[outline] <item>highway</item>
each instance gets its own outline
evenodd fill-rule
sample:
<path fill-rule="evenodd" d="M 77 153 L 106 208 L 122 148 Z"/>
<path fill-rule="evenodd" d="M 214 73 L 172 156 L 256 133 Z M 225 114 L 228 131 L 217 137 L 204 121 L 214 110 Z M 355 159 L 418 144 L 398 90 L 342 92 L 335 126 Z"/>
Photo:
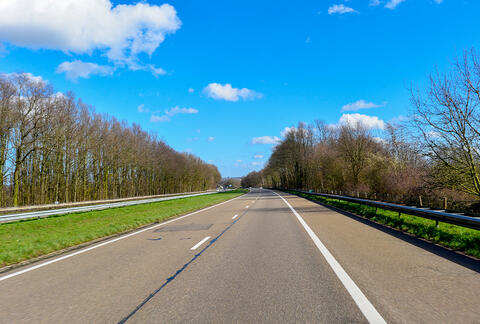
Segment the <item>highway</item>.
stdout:
<path fill-rule="evenodd" d="M 223 203 L 67 254 L 0 274 L 0 323 L 284 323 L 299 322 L 322 323 L 480 323 L 478 295 L 480 291 L 480 262 L 410 236 L 322 206 L 292 195 L 268 190 L 253 189 L 250 193 Z"/>
<path fill-rule="evenodd" d="M 124 199 L 121 201 L 75 207 L 52 209 L 20 213 L 0 215 L 0 222 L 7 222 L 16 221 L 24 219 L 38 218 L 47 217 L 55 215 L 64 215 L 72 213 L 84 212 L 96 210 L 100 210 L 114 208 L 144 204 L 177 199 L 212 194 L 216 191 L 207 191 L 209 192 L 192 193 L 172 195 L 166 195 L 163 197 L 140 199 L 135 200 L 131 199 Z"/>

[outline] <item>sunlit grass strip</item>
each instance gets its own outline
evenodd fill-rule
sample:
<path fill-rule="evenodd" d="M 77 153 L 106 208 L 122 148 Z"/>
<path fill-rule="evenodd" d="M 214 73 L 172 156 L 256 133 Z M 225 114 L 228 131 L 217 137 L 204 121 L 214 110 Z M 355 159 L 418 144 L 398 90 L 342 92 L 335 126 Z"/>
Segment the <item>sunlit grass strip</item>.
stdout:
<path fill-rule="evenodd" d="M 480 231 L 446 223 L 440 223 L 438 228 L 435 221 L 411 215 L 396 212 L 357 203 L 349 202 L 337 199 L 294 192 L 291 192 L 299 196 L 313 200 L 359 215 L 377 222 L 403 231 L 439 244 L 452 249 L 464 252 L 464 253 L 475 257 L 480 258 Z"/>
<path fill-rule="evenodd" d="M 104 210 L 87 212 L 9 223 L 0 224 L 0 267 L 16 263 L 66 248 L 107 236 L 131 230 L 147 224 L 161 221 L 225 201 L 246 192 L 242 190 L 157 202 L 154 203 L 122 207 Z"/>

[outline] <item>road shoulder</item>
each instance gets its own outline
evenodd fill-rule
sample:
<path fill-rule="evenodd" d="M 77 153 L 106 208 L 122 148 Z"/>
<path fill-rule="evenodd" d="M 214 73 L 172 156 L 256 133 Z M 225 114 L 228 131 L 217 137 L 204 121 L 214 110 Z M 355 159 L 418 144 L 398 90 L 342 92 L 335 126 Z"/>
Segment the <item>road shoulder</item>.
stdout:
<path fill-rule="evenodd" d="M 476 303 L 476 297 L 480 287 L 480 277 L 474 267 L 467 268 L 441 256 L 365 223 L 360 220 L 335 211 L 297 196 L 281 193 L 303 218 L 388 322 L 434 322 L 451 323 L 455 322 L 472 323 L 480 319 L 480 312 Z"/>

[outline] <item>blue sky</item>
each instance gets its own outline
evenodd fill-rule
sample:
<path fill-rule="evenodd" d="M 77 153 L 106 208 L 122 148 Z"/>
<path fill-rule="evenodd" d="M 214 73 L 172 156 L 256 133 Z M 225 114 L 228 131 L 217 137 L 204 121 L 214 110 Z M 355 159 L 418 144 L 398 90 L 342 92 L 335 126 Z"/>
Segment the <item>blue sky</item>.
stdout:
<path fill-rule="evenodd" d="M 104 112 L 155 132 L 176 150 L 190 152 L 218 166 L 223 176 L 240 176 L 263 167 L 275 142 L 285 128 L 296 125 L 299 121 L 310 122 L 320 118 L 332 124 L 354 119 L 364 121 L 373 128 L 382 128 L 384 123 L 409 114 L 410 108 L 408 87 L 413 84 L 420 86 L 425 84 L 429 73 L 436 70 L 445 71 L 457 55 L 472 47 L 480 48 L 480 0 L 416 0 L 284 1 L 164 1 L 52 0 L 2 0 L 0 7 L 0 73 L 27 72 L 47 80 L 59 91 L 72 90 L 87 103 L 95 106 L 97 112 Z"/>

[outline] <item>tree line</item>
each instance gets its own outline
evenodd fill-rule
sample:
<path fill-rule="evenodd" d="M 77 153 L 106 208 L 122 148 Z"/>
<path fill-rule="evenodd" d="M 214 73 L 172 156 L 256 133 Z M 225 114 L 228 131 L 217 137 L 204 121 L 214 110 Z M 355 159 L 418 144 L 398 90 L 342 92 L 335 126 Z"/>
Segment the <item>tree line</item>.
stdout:
<path fill-rule="evenodd" d="M 248 174 L 241 183 L 245 186 L 269 186 L 279 188 L 292 188 L 313 189 L 324 192 L 351 193 L 361 192 L 371 196 L 395 197 L 403 202 L 412 201 L 418 203 L 418 196 L 439 197 L 447 196 L 457 200 L 474 200 L 480 198 L 480 58 L 473 49 L 455 61 L 450 71 L 444 74 L 436 73 L 431 75 L 426 89 L 411 89 L 412 115 L 404 122 L 387 124 L 384 130 L 379 134 L 361 122 L 330 125 L 318 120 L 309 125 L 301 123 L 290 131 L 280 143 L 274 147 L 271 157 L 263 170 Z"/>
<path fill-rule="evenodd" d="M 221 177 L 217 168 L 190 154 L 176 152 L 154 134 L 145 132 L 138 124 L 129 125 L 124 121 L 119 121 L 112 116 L 96 113 L 93 108 L 75 97 L 71 92 L 64 94 L 56 93 L 51 85 L 28 74 L 18 74 L 0 75 L 0 206 L 15 206 L 129 197 L 204 190 L 215 187 Z"/>

